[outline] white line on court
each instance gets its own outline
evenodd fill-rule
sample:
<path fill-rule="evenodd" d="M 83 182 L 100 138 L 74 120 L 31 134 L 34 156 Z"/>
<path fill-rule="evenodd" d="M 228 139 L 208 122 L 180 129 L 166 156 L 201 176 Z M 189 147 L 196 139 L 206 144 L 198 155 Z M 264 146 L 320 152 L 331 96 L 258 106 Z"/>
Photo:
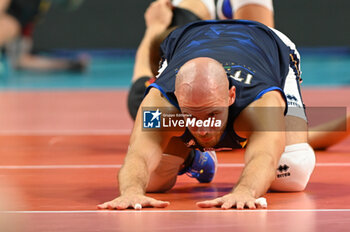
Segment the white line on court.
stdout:
<path fill-rule="evenodd" d="M 246 213 L 269 212 L 279 212 L 283 213 L 294 212 L 350 212 L 350 209 L 269 209 L 257 209 L 253 210 L 97 210 L 75 211 L 0 211 L 0 214 L 46 214 L 44 213 L 51 214 L 63 214 L 98 213 L 109 213 L 107 214 L 116 213 L 141 213 L 139 212 L 146 213 Z"/>
<path fill-rule="evenodd" d="M 4 170 L 9 169 L 7 170 L 14 169 L 100 169 L 107 168 L 105 169 L 112 168 L 121 168 L 122 164 L 112 164 L 108 165 L 102 164 L 104 165 L 4 165 L 0 166 L 0 170 L 2 169 Z M 317 163 L 316 166 L 319 167 L 350 167 L 350 163 Z M 225 168 L 237 168 L 244 167 L 244 163 L 226 163 L 224 164 L 218 164 L 218 167 Z"/>
<path fill-rule="evenodd" d="M 12 165 L 7 166 L 0 166 L 0 169 L 90 169 L 109 168 L 121 168 L 122 165 L 120 164 L 117 164 L 113 165 L 20 165 L 16 166 Z"/>
<path fill-rule="evenodd" d="M 32 130 L 0 130 L 0 135 L 3 136 L 71 136 L 79 136 L 100 135 L 130 135 L 132 130 L 133 129 L 126 129 L 106 130 L 100 129 L 102 130 L 36 130 L 38 131 Z"/>

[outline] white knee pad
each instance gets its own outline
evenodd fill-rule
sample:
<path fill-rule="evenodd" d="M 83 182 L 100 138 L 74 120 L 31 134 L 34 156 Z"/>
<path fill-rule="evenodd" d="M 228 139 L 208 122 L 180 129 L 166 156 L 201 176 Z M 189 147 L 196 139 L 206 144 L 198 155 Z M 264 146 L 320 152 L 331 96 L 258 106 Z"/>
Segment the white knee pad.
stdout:
<path fill-rule="evenodd" d="M 262 5 L 263 6 L 267 8 L 272 11 L 273 11 L 273 1 L 271 0 L 231 0 L 232 4 L 233 2 L 233 7 L 235 11 L 241 7 L 245 5 L 252 4 Z"/>
<path fill-rule="evenodd" d="M 276 191 L 303 191 L 307 184 L 315 166 L 315 154 L 313 150 L 308 143 L 301 143 L 297 144 L 286 146 L 285 150 L 280 159 L 276 174 L 276 178 L 269 189 Z"/>

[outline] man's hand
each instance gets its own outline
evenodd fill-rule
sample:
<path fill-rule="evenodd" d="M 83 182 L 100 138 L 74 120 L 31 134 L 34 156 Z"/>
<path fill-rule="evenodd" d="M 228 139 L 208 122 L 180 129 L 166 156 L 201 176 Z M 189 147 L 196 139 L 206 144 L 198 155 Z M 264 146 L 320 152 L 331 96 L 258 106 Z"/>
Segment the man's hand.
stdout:
<path fill-rule="evenodd" d="M 257 207 L 266 208 L 267 206 L 266 201 L 261 201 L 261 198 L 258 200 L 251 194 L 247 191 L 242 191 L 236 190 L 232 193 L 230 193 L 218 198 L 197 203 L 197 206 L 204 208 L 217 207 L 221 206 L 222 209 L 229 209 L 233 207 L 235 207 L 238 209 L 243 209 L 246 207 L 250 209 L 256 209 Z"/>
<path fill-rule="evenodd" d="M 97 206 L 99 210 L 100 209 L 114 209 L 121 210 L 129 208 L 140 209 L 138 205 L 138 204 L 142 206 L 143 207 L 148 207 L 163 208 L 167 207 L 170 203 L 169 202 L 157 200 L 143 195 L 129 195 L 125 196 L 121 196 L 111 201 L 106 202 Z"/>
<path fill-rule="evenodd" d="M 165 30 L 170 24 L 173 16 L 172 9 L 171 1 L 169 0 L 157 0 L 159 1 L 152 2 L 150 6 L 148 8 L 145 13 L 145 19 L 147 28 L 158 28 L 161 32 Z"/>

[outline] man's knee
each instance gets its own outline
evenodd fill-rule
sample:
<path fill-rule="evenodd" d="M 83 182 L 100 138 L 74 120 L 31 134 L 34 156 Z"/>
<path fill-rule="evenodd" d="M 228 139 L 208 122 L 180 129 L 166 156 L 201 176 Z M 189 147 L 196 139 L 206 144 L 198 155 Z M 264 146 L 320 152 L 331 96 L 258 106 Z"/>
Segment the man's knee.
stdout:
<path fill-rule="evenodd" d="M 144 97 L 145 92 L 150 83 L 151 77 L 145 76 L 146 77 L 141 77 L 136 80 L 132 85 L 130 89 L 128 94 L 128 98 L 127 103 L 130 116 L 135 120 L 137 113 L 139 107 Z"/>
<path fill-rule="evenodd" d="M 147 187 L 146 190 L 147 193 L 163 193 L 169 191 L 175 185 L 176 181 L 176 176 L 171 179 L 165 182 L 158 181 L 160 182 L 154 181 L 150 182 Z"/>
<path fill-rule="evenodd" d="M 160 162 L 158 166 L 151 175 L 146 190 L 148 192 L 165 192 L 169 190 L 175 185 L 180 166 L 184 161 L 185 160 L 181 158 L 176 156 L 165 154 L 163 154 Z"/>
<path fill-rule="evenodd" d="M 271 185 L 270 189 L 274 191 L 303 191 L 305 188 L 313 171 L 315 164 L 315 154 L 313 150 L 308 143 L 300 143 L 287 146 L 286 147 L 285 151 L 282 155 L 278 166 L 276 174 L 276 178 Z"/>
<path fill-rule="evenodd" d="M 274 10 L 273 5 L 273 1 L 271 0 L 233 0 L 233 5 L 236 10 L 246 5 L 251 4 L 256 4 L 264 7 L 272 11 Z"/>

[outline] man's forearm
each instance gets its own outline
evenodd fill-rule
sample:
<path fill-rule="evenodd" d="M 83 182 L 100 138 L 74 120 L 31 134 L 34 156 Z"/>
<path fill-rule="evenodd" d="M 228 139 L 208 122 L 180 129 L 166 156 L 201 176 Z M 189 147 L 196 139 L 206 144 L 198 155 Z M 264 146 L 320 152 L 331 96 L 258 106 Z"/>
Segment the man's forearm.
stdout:
<path fill-rule="evenodd" d="M 150 174 L 148 170 L 147 164 L 143 158 L 139 156 L 134 156 L 130 157 L 127 157 L 124 164 L 121 169 L 118 175 L 119 187 L 120 193 L 121 195 L 132 194 L 145 194 L 146 189 Z"/>
<path fill-rule="evenodd" d="M 265 194 L 275 177 L 275 173 L 277 162 L 273 158 L 273 156 L 266 154 L 262 154 L 258 155 L 255 155 L 246 165 L 242 173 L 238 183 L 232 192 L 241 191 L 249 191 L 251 195 L 257 198 Z"/>

